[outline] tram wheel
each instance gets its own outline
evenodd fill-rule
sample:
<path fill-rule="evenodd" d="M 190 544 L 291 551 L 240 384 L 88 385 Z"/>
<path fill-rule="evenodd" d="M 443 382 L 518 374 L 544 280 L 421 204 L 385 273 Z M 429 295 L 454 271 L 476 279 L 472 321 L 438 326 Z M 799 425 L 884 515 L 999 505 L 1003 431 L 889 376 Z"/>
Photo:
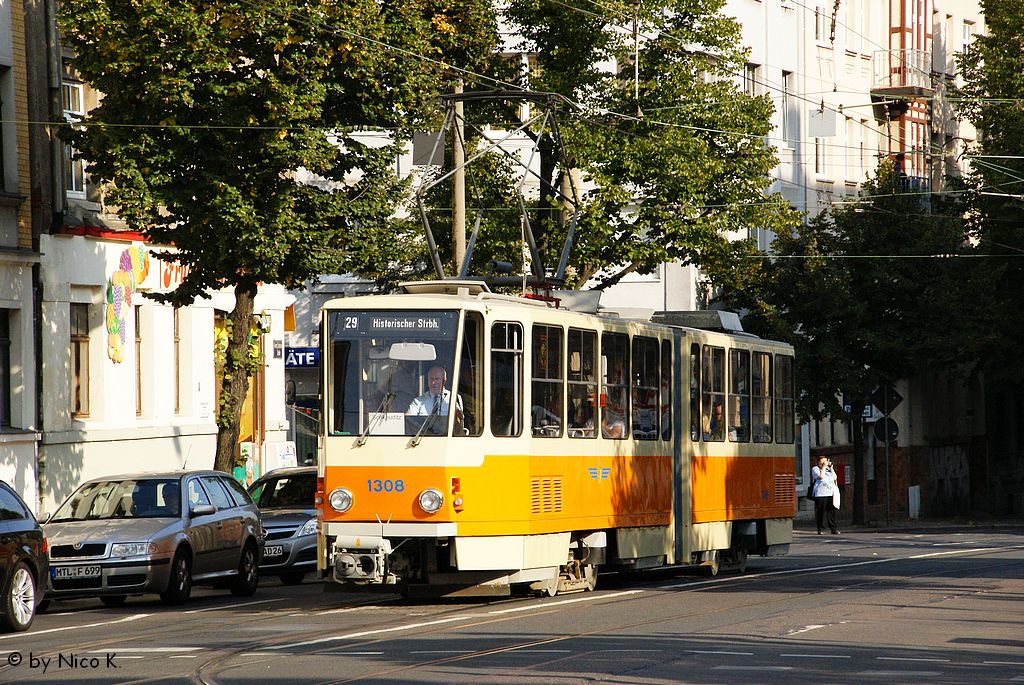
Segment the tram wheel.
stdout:
<path fill-rule="evenodd" d="M 711 577 L 714 577 L 718 575 L 720 570 L 720 553 L 716 550 L 711 553 L 711 557 L 701 564 L 705 574 Z"/>

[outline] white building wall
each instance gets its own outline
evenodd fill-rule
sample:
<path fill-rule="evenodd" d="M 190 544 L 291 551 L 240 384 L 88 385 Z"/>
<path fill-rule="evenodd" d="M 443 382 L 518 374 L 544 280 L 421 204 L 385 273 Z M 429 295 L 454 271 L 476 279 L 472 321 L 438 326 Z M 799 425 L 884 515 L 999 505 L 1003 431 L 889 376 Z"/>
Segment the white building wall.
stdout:
<path fill-rule="evenodd" d="M 142 243 L 83 236 L 42 236 L 43 269 L 43 437 L 40 451 L 44 466 L 42 511 L 50 511 L 80 483 L 91 478 L 124 473 L 168 469 L 212 467 L 216 442 L 214 364 L 214 310 L 228 311 L 234 305 L 231 292 L 219 292 L 182 309 L 179 318 L 179 409 L 175 413 L 174 309 L 142 295 L 171 289 L 181 280 Z M 264 313 L 270 330 L 265 335 L 264 401 L 263 416 L 266 444 L 285 440 L 284 380 L 283 351 L 283 310 L 294 299 L 278 286 L 263 286 L 256 298 L 256 313 Z M 107 282 L 119 267 L 122 254 L 131 247 L 149 250 L 149 273 L 131 296 L 131 306 L 123 310 L 125 331 L 122 362 L 116 363 L 108 355 L 110 340 L 106 327 Z M 70 303 L 90 304 L 89 376 L 90 408 L 88 416 L 71 417 Z M 135 305 L 139 305 L 142 330 L 142 412 L 136 413 Z M 259 444 L 257 457 L 261 457 L 267 446 Z"/>

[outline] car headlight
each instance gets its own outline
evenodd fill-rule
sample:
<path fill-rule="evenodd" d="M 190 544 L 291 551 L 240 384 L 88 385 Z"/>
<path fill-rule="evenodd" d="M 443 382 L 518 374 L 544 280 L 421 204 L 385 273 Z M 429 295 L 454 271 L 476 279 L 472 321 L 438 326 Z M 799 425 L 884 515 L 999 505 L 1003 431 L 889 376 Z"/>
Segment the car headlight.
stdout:
<path fill-rule="evenodd" d="M 442 494 L 439 490 L 432 488 L 428 488 L 421 493 L 418 498 L 418 503 L 422 510 L 428 513 L 435 513 L 440 509 L 443 504 L 444 499 Z"/>
<path fill-rule="evenodd" d="M 298 537 L 312 535 L 316 534 L 317 530 L 317 518 L 313 517 L 306 522 L 297 532 L 294 536 Z"/>
<path fill-rule="evenodd" d="M 140 556 L 155 553 L 157 547 L 155 543 L 139 542 L 131 542 L 127 543 L 112 543 L 110 557 L 119 557 Z"/>
<path fill-rule="evenodd" d="M 330 493 L 329 497 L 329 501 L 333 509 L 342 513 L 348 510 L 352 505 L 353 500 L 352 493 L 343 488 L 337 488 Z"/>

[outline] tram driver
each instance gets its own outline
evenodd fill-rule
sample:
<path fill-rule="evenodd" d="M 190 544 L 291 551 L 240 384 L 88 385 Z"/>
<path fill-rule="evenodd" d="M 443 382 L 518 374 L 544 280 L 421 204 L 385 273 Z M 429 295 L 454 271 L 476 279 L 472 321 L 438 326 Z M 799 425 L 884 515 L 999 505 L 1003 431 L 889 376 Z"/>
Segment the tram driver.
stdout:
<path fill-rule="evenodd" d="M 447 379 L 446 369 L 439 365 L 434 365 L 428 370 L 427 375 L 428 388 L 426 392 L 414 398 L 407 409 L 406 414 L 412 416 L 429 416 L 433 415 L 448 416 L 451 400 L 451 391 L 445 387 Z M 461 396 L 456 395 L 455 402 L 456 421 L 460 423 L 463 409 Z"/>

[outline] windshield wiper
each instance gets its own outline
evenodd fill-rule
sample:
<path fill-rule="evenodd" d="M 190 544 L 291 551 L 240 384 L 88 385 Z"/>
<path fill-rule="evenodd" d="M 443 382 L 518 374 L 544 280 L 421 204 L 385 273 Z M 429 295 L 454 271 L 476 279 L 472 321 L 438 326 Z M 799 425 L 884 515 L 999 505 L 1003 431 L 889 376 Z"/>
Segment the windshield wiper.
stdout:
<path fill-rule="evenodd" d="M 416 447 L 421 441 L 421 436 L 428 425 L 434 425 L 435 421 L 440 419 L 442 415 L 433 411 L 432 413 L 426 416 L 425 419 L 417 432 L 410 442 L 410 447 Z M 445 424 L 445 428 L 447 428 L 447 423 L 448 415 L 444 414 Z"/>
<path fill-rule="evenodd" d="M 364 445 L 372 428 L 381 422 L 385 413 L 390 409 L 391 403 L 395 397 L 394 392 L 388 391 L 382 399 L 375 412 L 376 416 L 374 420 L 368 421 L 365 428 L 356 441 L 356 446 L 360 447 Z"/>

